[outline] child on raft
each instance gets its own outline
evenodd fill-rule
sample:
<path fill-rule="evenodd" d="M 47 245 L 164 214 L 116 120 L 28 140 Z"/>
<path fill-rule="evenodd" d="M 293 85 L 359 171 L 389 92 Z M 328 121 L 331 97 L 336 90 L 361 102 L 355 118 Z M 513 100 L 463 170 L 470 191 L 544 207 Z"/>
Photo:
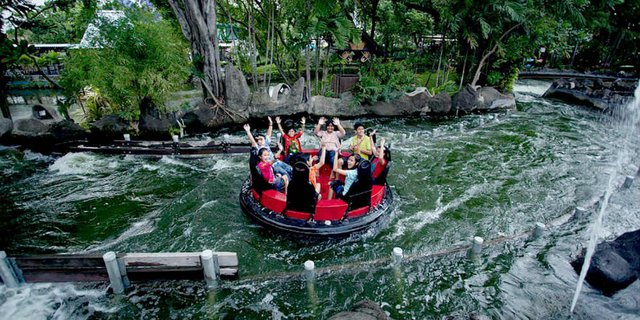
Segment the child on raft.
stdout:
<path fill-rule="evenodd" d="M 269 155 L 269 160 L 276 160 L 273 164 L 274 172 L 282 175 L 286 175 L 290 178 L 292 175 L 292 167 L 286 163 L 282 161 L 277 160 L 274 155 L 269 146 L 271 142 L 272 128 L 273 127 L 271 118 L 268 116 L 269 125 L 267 130 L 266 135 L 262 134 L 258 134 L 255 136 L 251 133 L 251 129 L 249 124 L 245 124 L 243 127 L 251 144 L 251 151 L 254 155 L 258 155 L 258 151 L 262 148 L 266 148 Z"/>
<path fill-rule="evenodd" d="M 305 129 L 306 118 L 304 117 L 301 118 L 301 127 L 300 131 L 296 133 L 294 127 L 288 128 L 286 134 L 283 129 L 279 115 L 275 119 L 284 142 L 284 160 L 286 163 L 290 163 L 289 161 L 291 157 L 302 151 L 302 148 L 300 142 L 300 138 L 303 134 Z"/>
<path fill-rule="evenodd" d="M 278 150 L 275 157 L 270 158 L 268 148 L 260 148 L 257 154 L 260 160 L 257 166 L 265 180 L 270 184 L 278 191 L 283 192 L 286 194 L 288 185 L 289 179 L 287 175 L 276 174 L 272 166 L 276 161 L 275 158 L 280 155 L 283 149 L 282 145 L 278 142 Z"/>
<path fill-rule="evenodd" d="M 339 119 L 334 117 L 332 120 L 327 122 L 327 118 L 321 117 L 318 122 L 314 129 L 314 133 L 321 139 L 320 145 L 326 147 L 326 160 L 328 164 L 332 167 L 334 166 L 335 155 L 339 153 L 341 144 L 339 140 L 345 136 L 345 132 L 344 128 L 340 124 Z M 326 129 L 322 131 L 322 126 L 326 124 Z M 338 131 L 334 131 L 337 126 Z"/>

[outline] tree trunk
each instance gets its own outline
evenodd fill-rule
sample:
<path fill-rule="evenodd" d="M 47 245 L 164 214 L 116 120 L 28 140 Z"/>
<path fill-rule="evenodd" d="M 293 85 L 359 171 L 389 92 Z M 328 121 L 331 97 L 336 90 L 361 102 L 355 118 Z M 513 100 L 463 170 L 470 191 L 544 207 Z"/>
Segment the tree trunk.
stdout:
<path fill-rule="evenodd" d="M 307 91 L 310 95 L 311 89 L 311 72 L 310 68 L 311 62 L 311 55 L 308 44 L 305 50 L 305 63 L 306 79 L 306 83 Z"/>
<path fill-rule="evenodd" d="M 372 11 L 371 17 L 372 23 L 370 35 L 370 37 L 373 41 L 374 38 L 376 25 L 377 11 L 379 0 L 373 0 L 371 1 Z"/>
<path fill-rule="evenodd" d="M 460 79 L 459 86 L 458 90 L 461 90 L 464 80 L 466 71 L 466 67 L 468 56 L 469 47 L 468 49 L 467 47 L 465 54 L 464 63 L 463 61 L 463 66 Z"/>
<path fill-rule="evenodd" d="M 471 84 L 472 87 L 475 87 L 480 77 L 481 71 L 488 58 L 495 52 L 502 41 L 507 35 L 521 25 L 523 23 L 518 23 L 506 31 L 501 36 L 496 42 L 492 48 L 491 50 L 484 54 L 479 62 Z"/>
<path fill-rule="evenodd" d="M 186 38 L 190 40 L 192 52 L 198 55 L 202 58 L 203 62 L 202 71 L 203 77 L 202 81 L 204 86 L 209 91 L 206 96 L 212 95 L 215 97 L 223 96 L 224 92 L 221 78 L 221 74 L 216 24 L 217 20 L 215 8 L 216 8 L 216 0 L 168 0 L 171 6 L 181 27 L 182 31 Z"/>
<path fill-rule="evenodd" d="M 436 82 L 435 86 L 438 87 L 439 85 L 440 73 L 442 62 L 442 58 L 444 50 L 445 44 L 445 36 L 446 32 L 443 32 L 442 39 L 441 48 L 438 61 L 438 65 L 436 73 Z"/>
<path fill-rule="evenodd" d="M 330 62 L 330 51 L 331 45 L 330 43 L 327 47 L 325 59 L 324 60 L 322 82 L 321 90 L 321 94 L 324 95 L 326 92 L 326 87 L 328 76 L 328 66 Z"/>

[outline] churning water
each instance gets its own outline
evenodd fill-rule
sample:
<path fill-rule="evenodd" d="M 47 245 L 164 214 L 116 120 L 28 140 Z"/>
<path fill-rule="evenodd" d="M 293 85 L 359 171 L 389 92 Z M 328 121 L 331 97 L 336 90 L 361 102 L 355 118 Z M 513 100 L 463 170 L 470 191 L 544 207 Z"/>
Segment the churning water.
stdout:
<path fill-rule="evenodd" d="M 640 227 L 640 186 L 624 190 L 613 188 L 638 170 L 640 146 L 636 138 L 615 119 L 585 109 L 539 98 L 549 84 L 523 81 L 517 86 L 517 111 L 443 119 L 362 119 L 368 127 L 373 127 L 392 144 L 394 166 L 389 180 L 398 201 L 385 226 L 355 238 L 323 242 L 293 240 L 256 225 L 241 212 L 238 201 L 240 187 L 247 174 L 247 155 L 220 155 L 190 160 L 73 153 L 57 158 L 9 150 L 0 150 L 0 191 L 1 221 L 0 247 L 10 255 L 49 253 L 199 251 L 206 249 L 239 252 L 240 281 L 223 281 L 219 289 L 208 292 L 202 282 L 137 283 L 122 297 L 106 294 L 107 283 L 81 284 L 28 284 L 16 289 L 0 288 L 0 319 L 106 319 L 119 318 L 321 319 L 349 308 L 362 298 L 377 301 L 394 319 L 427 319 L 474 314 L 507 319 L 637 319 L 640 312 L 639 283 L 609 298 L 585 284 L 573 314 L 570 308 L 578 277 L 569 264 L 586 244 L 592 233 L 605 240 Z M 450 250 L 469 243 L 474 235 L 485 238 L 485 248 L 478 259 L 469 259 L 463 251 Z M 590 227 L 598 213 L 592 202 L 611 189 L 602 225 L 596 230 Z M 320 272 L 311 286 L 301 274 L 305 260 L 313 260 Z M 542 239 L 519 237 L 532 229 L 537 221 L 549 225 Z M 394 246 L 403 248 L 407 259 L 397 268 L 388 261 Z M 568 219 L 575 206 L 585 206 L 591 214 L 588 219 Z M 311 147 L 318 142 L 307 133 L 302 144 Z M 241 140 L 242 132 L 230 132 L 227 138 Z"/>

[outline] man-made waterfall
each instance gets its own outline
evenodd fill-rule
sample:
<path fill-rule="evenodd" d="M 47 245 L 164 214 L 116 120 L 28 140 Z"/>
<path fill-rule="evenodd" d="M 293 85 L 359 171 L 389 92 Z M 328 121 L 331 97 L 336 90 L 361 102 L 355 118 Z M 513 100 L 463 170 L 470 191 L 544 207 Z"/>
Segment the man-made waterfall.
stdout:
<path fill-rule="evenodd" d="M 623 165 L 629 160 L 630 155 L 629 148 L 624 147 L 617 150 L 617 156 L 614 160 L 611 168 L 607 185 L 592 225 L 589 230 L 590 236 L 585 255 L 584 261 L 571 305 L 571 312 L 573 312 L 575 307 L 591 262 L 599 237 L 600 230 L 602 226 L 603 219 L 606 213 L 610 197 L 618 185 L 616 184 L 620 176 L 625 174 Z M 619 129 L 623 132 L 622 137 L 625 143 L 632 145 L 637 145 L 638 139 L 637 140 L 638 133 L 637 126 L 640 122 L 640 85 L 635 89 L 634 98 L 622 111 L 619 115 L 621 119 L 614 119 L 613 121 L 618 123 Z"/>

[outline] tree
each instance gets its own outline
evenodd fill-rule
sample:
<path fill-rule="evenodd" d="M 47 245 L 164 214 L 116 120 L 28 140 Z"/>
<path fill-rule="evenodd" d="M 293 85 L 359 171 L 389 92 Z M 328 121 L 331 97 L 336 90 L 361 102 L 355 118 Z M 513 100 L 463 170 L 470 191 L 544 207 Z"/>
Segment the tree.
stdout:
<path fill-rule="evenodd" d="M 93 48 L 76 49 L 69 52 L 61 78 L 67 97 L 78 97 L 89 88 L 93 93 L 93 102 L 90 109 L 92 119 L 106 114 L 116 113 L 128 120 L 137 120 L 140 114 L 140 108 L 153 105 L 162 109 L 163 105 L 170 93 L 180 88 L 189 75 L 189 66 L 187 56 L 188 50 L 179 33 L 168 21 L 160 19 L 153 13 L 144 9 L 133 8 L 125 11 L 125 16 L 115 21 L 102 21 L 98 23 L 100 32 L 92 41 Z"/>
<path fill-rule="evenodd" d="M 221 78 L 220 53 L 218 45 L 217 30 L 216 0 L 168 0 L 176 16 L 185 37 L 189 40 L 194 61 L 198 62 L 195 66 L 200 74 L 203 86 L 205 89 L 205 96 L 218 101 L 217 104 L 221 104 L 218 99 L 224 95 L 223 83 Z"/>

